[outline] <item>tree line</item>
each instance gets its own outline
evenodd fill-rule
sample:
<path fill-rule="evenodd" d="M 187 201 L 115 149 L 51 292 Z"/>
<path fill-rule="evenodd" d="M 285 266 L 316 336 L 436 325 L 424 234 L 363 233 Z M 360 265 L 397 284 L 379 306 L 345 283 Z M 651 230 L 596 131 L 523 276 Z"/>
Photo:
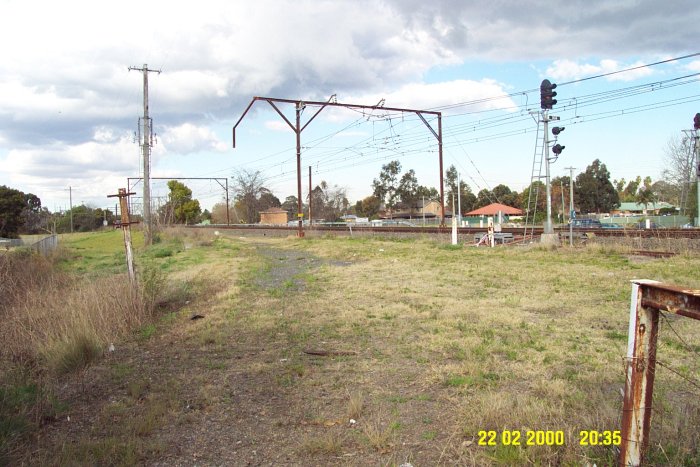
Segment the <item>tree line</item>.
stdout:
<path fill-rule="evenodd" d="M 697 211 L 696 163 L 690 139 L 670 138 L 664 153 L 664 169 L 659 180 L 654 181 L 650 176 L 612 180 L 605 164 L 597 158 L 574 178 L 574 204 L 577 213 L 608 213 L 624 202 L 634 202 L 647 207 L 663 201 L 681 209 L 679 214 L 693 217 Z M 393 213 L 418 209 L 425 203 L 440 200 L 438 188 L 420 184 L 413 169 L 404 170 L 399 160 L 386 163 L 370 186 L 371 194 L 350 204 L 345 187 L 322 181 L 312 189 L 311 195 L 302 200 L 302 211 L 308 215 L 310 205 L 314 220 L 339 221 L 346 213 L 368 218 L 391 217 Z M 231 203 L 228 209 L 224 201 L 214 204 L 211 212 L 201 206 L 189 187 L 175 179 L 168 182 L 169 192 L 166 203 L 156 209 L 157 221 L 162 224 L 193 224 L 209 220 L 214 223 L 256 223 L 260 221 L 260 213 L 272 209 L 287 211 L 289 219 L 296 219 L 298 200 L 295 195 L 288 195 L 282 202 L 267 185 L 267 180 L 260 171 L 241 170 L 232 175 Z M 21 233 L 66 232 L 72 231 L 88 231 L 101 228 L 106 220 L 110 225 L 115 221 L 113 211 L 81 205 L 60 213 L 51 213 L 36 195 L 0 185 L 0 237 L 15 238 Z M 495 202 L 544 215 L 546 205 L 544 183 L 537 180 L 519 192 L 503 184 L 490 188 L 480 188 L 476 194 L 464 179 L 460 179 L 454 165 L 446 169 L 444 181 L 446 210 L 451 211 L 452 201 L 462 209 L 463 214 Z M 551 179 L 552 211 L 555 216 L 568 213 L 570 181 L 568 175 Z"/>

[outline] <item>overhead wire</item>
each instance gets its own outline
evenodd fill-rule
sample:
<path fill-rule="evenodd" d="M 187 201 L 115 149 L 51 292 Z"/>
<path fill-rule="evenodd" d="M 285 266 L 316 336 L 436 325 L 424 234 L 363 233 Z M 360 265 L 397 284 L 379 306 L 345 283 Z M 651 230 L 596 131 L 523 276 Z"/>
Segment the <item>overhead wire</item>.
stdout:
<path fill-rule="evenodd" d="M 352 166 L 372 163 L 395 155 L 400 156 L 413 152 L 429 151 L 432 135 L 413 132 L 397 133 L 392 120 L 401 114 L 387 112 L 382 115 L 370 115 L 355 109 L 348 109 L 363 115 L 341 129 L 307 142 L 303 148 L 306 158 L 312 159 L 318 173 L 327 173 L 333 170 L 332 164 L 337 165 L 336 170 L 341 170 L 348 165 L 338 165 L 349 159 L 348 152 L 363 157 L 362 161 L 354 160 Z M 559 109 L 563 114 L 572 110 L 576 115 L 563 119 L 571 124 L 578 124 L 666 107 L 697 100 L 700 96 L 696 95 L 580 116 L 578 110 L 605 102 L 633 97 L 644 93 L 658 91 L 678 86 L 696 83 L 699 72 L 665 80 L 569 98 Z M 457 144 L 466 154 L 463 144 L 494 140 L 534 132 L 531 126 L 517 128 L 485 135 L 480 133 L 490 129 L 524 123 L 531 119 L 527 108 L 528 98 L 523 105 L 515 105 L 511 102 L 499 108 L 481 109 L 455 114 L 449 114 L 442 117 L 449 120 L 470 115 L 492 115 L 473 122 L 458 123 L 443 129 L 446 150 Z M 351 144 L 334 147 L 324 145 L 349 128 L 358 127 L 371 119 L 373 127 L 372 136 Z M 534 89 L 436 107 L 430 110 L 448 110 L 522 96 L 540 90 Z M 295 159 L 294 149 L 284 149 L 256 159 L 255 163 L 289 152 L 293 155 L 281 162 L 252 166 L 257 169 L 264 170 L 280 167 L 280 174 L 273 177 L 278 179 L 295 171 L 284 172 L 282 167 Z M 657 62 L 561 83 L 562 86 L 625 72 L 700 55 L 696 53 Z M 383 142 L 401 143 L 402 151 L 376 144 L 377 134 L 374 127 L 382 119 L 390 124 L 379 134 L 388 133 Z M 378 155 L 387 150 L 389 156 L 365 157 L 372 150 Z M 464 139 L 457 136 L 472 132 L 475 137 Z M 234 169 L 241 166 L 233 166 L 216 172 Z M 513 113 L 503 116 L 503 111 Z M 478 170 L 477 166 L 472 160 L 472 165 Z"/>

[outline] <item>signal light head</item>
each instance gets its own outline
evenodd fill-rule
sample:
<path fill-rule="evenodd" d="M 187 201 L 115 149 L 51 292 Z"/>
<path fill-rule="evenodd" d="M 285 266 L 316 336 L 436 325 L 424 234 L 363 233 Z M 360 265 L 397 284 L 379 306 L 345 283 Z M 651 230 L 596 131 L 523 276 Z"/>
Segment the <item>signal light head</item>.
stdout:
<path fill-rule="evenodd" d="M 558 135 L 565 130 L 565 127 L 560 127 L 557 126 L 553 127 L 551 131 L 552 131 L 553 135 L 557 136 Z"/>
<path fill-rule="evenodd" d="M 541 94 L 541 109 L 551 109 L 557 102 L 557 100 L 553 98 L 558 94 L 553 90 L 558 86 L 554 83 L 552 83 L 546 79 L 542 81 L 540 88 Z"/>
<path fill-rule="evenodd" d="M 696 113 L 695 117 L 694 118 L 694 128 L 695 130 L 699 130 L 700 128 L 700 113 Z"/>
<path fill-rule="evenodd" d="M 565 148 L 566 147 L 559 144 L 557 144 L 552 147 L 552 152 L 557 155 L 557 156 L 561 154 L 561 153 Z"/>

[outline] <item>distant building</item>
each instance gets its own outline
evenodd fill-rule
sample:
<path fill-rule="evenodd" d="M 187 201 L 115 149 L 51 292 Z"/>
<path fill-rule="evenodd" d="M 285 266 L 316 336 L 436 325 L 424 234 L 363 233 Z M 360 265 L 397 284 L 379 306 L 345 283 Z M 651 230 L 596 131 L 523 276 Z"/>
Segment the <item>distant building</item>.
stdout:
<path fill-rule="evenodd" d="M 260 211 L 260 224 L 267 225 L 286 225 L 288 221 L 288 215 L 287 211 L 277 207 L 273 207 L 265 211 Z"/>
<path fill-rule="evenodd" d="M 418 206 L 418 214 L 421 215 L 425 214 L 427 218 L 431 214 L 434 216 L 441 216 L 441 206 L 439 201 L 431 200 L 425 202 L 425 203 L 421 200 Z"/>
<path fill-rule="evenodd" d="M 384 211 L 380 213 L 380 217 L 384 219 L 415 219 L 424 217 L 427 219 L 432 219 L 441 215 L 441 206 L 439 201 L 431 200 L 427 200 L 424 202 L 420 199 L 415 205 L 410 208 L 404 207 L 391 212 L 392 211 Z M 447 215 L 449 211 L 445 210 L 445 215 L 450 218 L 451 214 Z"/>
<path fill-rule="evenodd" d="M 644 204 L 633 202 L 622 202 L 620 207 L 611 211 L 612 215 L 622 216 L 645 215 L 658 215 L 660 210 L 678 210 L 678 208 L 666 202 L 649 203 L 645 208 Z"/>

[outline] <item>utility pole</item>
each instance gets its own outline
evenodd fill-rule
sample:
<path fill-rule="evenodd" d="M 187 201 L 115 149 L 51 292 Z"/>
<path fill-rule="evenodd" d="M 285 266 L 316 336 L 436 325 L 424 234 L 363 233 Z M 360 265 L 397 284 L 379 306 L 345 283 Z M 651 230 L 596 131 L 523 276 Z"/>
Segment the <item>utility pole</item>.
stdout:
<path fill-rule="evenodd" d="M 73 215 L 72 196 L 72 186 L 69 186 L 69 190 L 70 220 L 70 232 L 73 233 L 74 229 L 73 219 Z"/>
<path fill-rule="evenodd" d="M 461 188 L 460 175 L 458 171 L 457 174 L 457 187 L 458 199 L 457 203 L 458 205 L 458 227 L 462 226 L 461 225 L 462 218 L 461 199 Z"/>
<path fill-rule="evenodd" d="M 311 228 L 313 224 L 312 215 L 312 166 L 308 166 L 309 182 L 309 225 Z"/>
<path fill-rule="evenodd" d="M 129 67 L 129 70 L 141 71 L 143 74 L 143 104 L 144 108 L 143 123 L 143 133 L 141 142 L 143 162 L 143 194 L 144 242 L 146 246 L 150 246 L 152 242 L 151 201 L 150 192 L 150 156 L 153 136 L 152 131 L 152 123 L 149 116 L 148 83 L 148 72 L 154 72 L 160 74 L 161 70 L 155 70 L 149 69 L 145 63 L 142 68 L 133 67 Z"/>
<path fill-rule="evenodd" d="M 121 210 L 121 227 L 123 231 L 124 240 L 127 265 L 127 270 L 131 285 L 134 289 L 137 284 L 134 262 L 130 227 L 131 223 L 130 219 L 127 199 L 130 195 L 134 195 L 136 193 L 129 192 L 124 188 L 120 188 L 117 195 L 108 195 L 108 197 L 118 197 Z"/>
<path fill-rule="evenodd" d="M 695 227 L 700 227 L 700 143 L 700 113 L 696 113 L 694 120 L 694 134 L 696 173 L 696 178 L 697 200 L 696 210 Z"/>
<path fill-rule="evenodd" d="M 573 247 L 573 220 L 575 216 L 574 208 L 573 195 L 574 195 L 573 188 L 573 171 L 576 169 L 573 167 L 566 167 L 570 172 L 569 186 L 570 190 L 569 209 L 569 239 L 570 247 Z"/>

